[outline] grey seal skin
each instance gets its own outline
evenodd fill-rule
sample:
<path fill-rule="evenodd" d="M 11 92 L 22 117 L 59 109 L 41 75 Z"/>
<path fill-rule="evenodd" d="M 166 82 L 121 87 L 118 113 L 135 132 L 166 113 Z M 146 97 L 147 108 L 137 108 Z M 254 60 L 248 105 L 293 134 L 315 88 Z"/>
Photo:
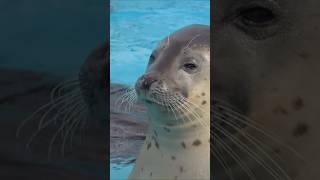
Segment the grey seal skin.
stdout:
<path fill-rule="evenodd" d="M 149 126 L 145 141 L 142 147 L 133 170 L 128 179 L 132 180 L 151 179 L 210 179 L 210 102 L 210 30 L 209 26 L 201 25 L 191 25 L 180 29 L 163 39 L 152 53 L 145 73 L 136 81 L 135 90 L 139 101 L 144 103 L 147 108 L 147 112 L 149 119 Z"/>
<path fill-rule="evenodd" d="M 318 138 L 320 134 L 319 117 L 320 87 L 318 81 L 320 73 L 320 53 L 319 48 L 320 36 L 319 32 L 320 22 L 319 10 L 320 2 L 316 0 L 301 1 L 297 0 L 215 0 L 213 8 L 213 30 L 212 47 L 214 63 L 212 70 L 213 79 L 212 83 L 213 103 L 213 132 L 216 137 L 213 141 L 213 154 L 214 158 L 213 171 L 213 177 L 220 180 L 233 179 L 257 179 L 262 180 L 285 179 L 299 180 L 320 179 L 319 167 L 320 163 L 320 146 Z"/>

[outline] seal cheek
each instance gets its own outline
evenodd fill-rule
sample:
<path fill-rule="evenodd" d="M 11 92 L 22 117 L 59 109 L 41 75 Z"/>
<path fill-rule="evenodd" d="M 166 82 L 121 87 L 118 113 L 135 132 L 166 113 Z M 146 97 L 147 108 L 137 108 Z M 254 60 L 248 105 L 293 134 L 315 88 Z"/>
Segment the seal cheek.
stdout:
<path fill-rule="evenodd" d="M 176 92 L 180 92 L 180 94 L 182 94 L 184 98 L 188 98 L 189 95 L 188 90 L 186 87 L 184 87 L 180 89 L 176 88 L 175 90 Z"/>

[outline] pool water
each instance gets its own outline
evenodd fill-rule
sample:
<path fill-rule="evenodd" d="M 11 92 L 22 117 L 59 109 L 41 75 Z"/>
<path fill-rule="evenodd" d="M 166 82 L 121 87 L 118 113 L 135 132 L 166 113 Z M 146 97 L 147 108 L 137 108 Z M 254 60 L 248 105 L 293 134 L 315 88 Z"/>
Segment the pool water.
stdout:
<path fill-rule="evenodd" d="M 110 33 L 110 72 L 111 82 L 116 83 L 121 83 L 129 85 L 133 85 L 137 78 L 144 73 L 150 54 L 160 40 L 178 29 L 191 24 L 201 24 L 210 25 L 210 0 L 125 0 L 111 0 Z M 124 180 L 132 170 L 133 164 L 122 165 L 111 163 L 110 166 L 110 170 L 111 180 Z"/>

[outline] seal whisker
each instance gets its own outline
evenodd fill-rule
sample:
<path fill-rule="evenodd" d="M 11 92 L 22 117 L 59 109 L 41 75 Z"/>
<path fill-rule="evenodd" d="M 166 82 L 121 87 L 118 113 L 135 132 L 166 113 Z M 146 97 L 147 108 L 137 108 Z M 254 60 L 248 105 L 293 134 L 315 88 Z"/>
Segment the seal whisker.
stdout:
<path fill-rule="evenodd" d="M 188 108 L 184 106 L 183 101 L 181 101 L 181 96 L 177 97 L 173 95 L 168 95 L 168 93 L 164 96 L 162 92 L 161 94 L 159 91 L 154 94 L 159 94 L 164 97 L 161 98 L 160 99 L 164 102 L 162 102 L 165 106 L 169 106 L 172 110 L 170 111 L 176 111 L 178 107 L 182 113 L 180 114 L 183 115 L 186 113 L 186 112 L 181 109 L 180 107 L 184 107 L 186 111 L 187 109 L 188 111 Z M 176 118 L 174 118 L 178 120 L 177 116 L 178 115 L 174 114 Z M 177 103 L 180 102 L 180 104 Z M 182 119 L 183 121 L 185 120 L 183 119 Z"/>
<path fill-rule="evenodd" d="M 232 173 L 230 166 L 223 157 L 223 155 L 224 154 L 220 153 L 219 148 L 212 147 L 210 144 L 210 152 L 212 152 L 213 156 L 217 159 L 219 164 L 223 167 L 224 171 L 226 172 L 228 176 L 231 180 L 235 180 Z"/>
<path fill-rule="evenodd" d="M 48 153 L 48 158 L 50 161 L 51 157 L 52 147 L 55 140 L 61 131 L 63 131 L 63 130 L 67 124 L 71 121 L 72 121 L 72 117 L 77 113 L 79 113 L 79 111 L 74 111 L 69 117 L 67 116 L 66 115 L 63 121 L 63 122 L 60 127 L 53 136 L 49 144 Z M 73 109 L 77 109 L 79 105 L 80 104 L 76 104 Z M 75 119 L 73 122 L 76 121 Z M 64 151 L 63 154 L 64 156 Z M 79 108 L 81 108 L 80 106 Z"/>
<path fill-rule="evenodd" d="M 208 128 L 208 127 L 205 122 L 202 121 L 201 116 L 191 107 L 193 106 L 188 105 L 188 102 L 185 101 L 181 102 L 181 106 L 189 113 L 195 118 L 190 121 L 197 120 L 200 124 L 200 125 L 204 127 L 204 128 Z"/>
<path fill-rule="evenodd" d="M 48 125 L 52 122 L 56 120 L 59 116 L 57 115 L 55 116 L 45 123 L 41 128 L 42 129 L 39 129 L 32 134 L 28 141 L 26 145 L 27 148 L 29 148 L 34 138 L 40 133 L 43 128 L 47 127 L 47 125 Z M 78 103 L 72 106 L 72 108 L 75 107 L 77 106 L 75 105 L 82 104 L 80 103 L 82 102 Z M 69 114 L 67 113 L 64 115 L 66 116 Z M 64 109 L 64 111 L 68 110 L 69 109 Z"/>
<path fill-rule="evenodd" d="M 172 104 L 172 98 L 175 98 L 173 97 L 168 97 L 168 96 L 166 93 L 165 95 L 159 91 L 155 90 L 154 96 L 155 94 L 155 99 L 159 99 L 161 100 L 160 104 L 164 105 L 164 106 L 167 110 L 168 112 L 172 112 L 176 121 L 178 121 L 178 116 L 177 118 L 176 111 L 174 105 L 174 101 Z"/>
<path fill-rule="evenodd" d="M 79 91 L 76 90 L 66 94 L 64 94 L 68 97 L 61 99 L 57 100 L 57 102 L 54 98 L 51 102 L 54 104 L 42 115 L 42 119 L 41 117 L 38 127 L 38 129 L 41 129 L 43 124 L 43 122 L 48 115 L 58 106 L 59 109 L 64 108 L 68 105 L 74 102 L 75 101 L 79 100 L 81 95 L 80 91 Z M 60 106 L 60 104 L 65 104 L 62 106 Z M 67 102 L 70 101 L 72 102 Z"/>
<path fill-rule="evenodd" d="M 64 117 L 62 118 L 62 122 L 66 121 L 67 117 L 76 111 L 83 111 L 83 109 L 87 109 L 85 110 L 89 109 L 87 107 L 87 105 L 83 100 L 81 102 L 81 100 L 74 103 L 73 102 L 69 104 L 73 104 L 73 105 L 67 108 L 64 109 L 67 109 L 67 112 L 66 112 Z M 61 136 L 64 137 L 65 132 L 62 129 Z M 84 107 L 79 110 L 77 107 L 76 109 L 77 106 Z"/>
<path fill-rule="evenodd" d="M 228 112 L 228 116 L 233 118 L 233 120 L 236 120 L 255 130 L 263 135 L 274 142 L 287 149 L 292 152 L 300 159 L 304 160 L 304 157 L 292 147 L 288 145 L 286 145 L 282 142 L 278 140 L 277 139 L 274 135 L 271 135 L 274 133 L 268 132 L 264 129 L 266 128 L 262 128 L 258 126 L 257 125 L 252 123 L 253 121 L 247 117 L 243 116 L 233 116 L 232 112 L 228 109 L 226 108 L 225 110 L 224 107 L 220 106 L 220 108 L 223 108 L 223 110 L 227 111 Z M 214 108 L 215 110 L 215 105 Z M 217 111 L 219 112 L 218 109 Z"/>
<path fill-rule="evenodd" d="M 186 111 L 190 114 L 192 115 L 190 116 L 186 116 L 191 122 L 195 120 L 199 121 L 200 124 L 205 127 L 205 126 L 201 120 L 201 119 L 200 115 L 195 112 L 190 105 L 189 107 L 188 104 L 185 104 L 188 102 L 184 101 L 180 101 L 180 106 Z M 191 116 L 193 116 L 193 119 L 191 119 Z"/>
<path fill-rule="evenodd" d="M 240 111 L 236 110 L 230 105 L 226 103 L 222 102 L 224 101 L 216 100 L 215 98 L 214 103 L 214 109 L 219 110 L 219 108 L 224 111 L 227 111 L 229 114 L 230 115 L 238 117 L 241 119 L 242 119 L 245 121 L 242 123 L 249 122 L 256 127 L 261 129 L 265 129 L 262 125 L 257 122 L 253 121 L 249 119 L 248 118 L 248 117 L 243 115 L 243 114 L 240 113 Z"/>
<path fill-rule="evenodd" d="M 281 179 L 279 178 L 281 177 L 278 172 L 269 165 L 268 164 L 262 157 L 259 157 L 259 155 L 251 149 L 248 146 L 238 139 L 234 137 L 231 133 L 227 131 L 222 127 L 221 128 L 220 124 L 215 124 L 214 127 L 216 130 L 222 133 L 238 147 L 243 151 L 249 155 L 249 156 L 257 162 L 273 177 L 277 179 Z"/>
<path fill-rule="evenodd" d="M 76 115 L 73 119 L 74 119 L 67 130 L 66 129 L 66 133 L 64 135 L 62 144 L 61 149 L 62 154 L 64 155 L 64 151 L 66 142 L 68 137 L 69 134 L 70 136 L 70 133 L 73 133 L 72 129 L 73 129 L 80 123 L 82 119 L 81 118 L 77 118 L 80 115 L 84 113 L 84 111 L 83 110 L 87 108 L 84 106 L 80 106 L 80 107 L 76 109 L 79 110 L 73 113 L 78 115 L 77 117 Z M 70 118 L 72 119 L 72 117 L 68 117 Z"/>
<path fill-rule="evenodd" d="M 201 121 L 202 119 L 200 115 L 198 114 L 200 113 L 194 112 L 196 111 L 192 109 L 196 109 L 202 112 L 203 115 L 205 112 L 202 108 L 195 104 L 191 102 L 184 98 L 183 97 L 183 101 L 189 105 L 190 106 L 195 108 L 188 108 L 191 109 L 192 112 L 196 115 L 196 119 L 200 120 L 201 122 L 200 123 L 203 127 L 208 128 L 211 126 L 205 122 L 203 122 Z"/>
<path fill-rule="evenodd" d="M 89 113 L 87 109 L 86 109 L 82 120 L 79 127 L 80 135 L 80 142 L 82 142 L 83 136 L 83 134 L 86 128 L 87 122 L 89 118 Z M 71 137 L 71 142 L 72 144 L 73 135 Z"/>
<path fill-rule="evenodd" d="M 50 93 L 50 98 L 52 101 L 55 97 L 56 92 L 59 96 L 61 94 L 62 90 L 66 89 L 68 87 L 77 86 L 79 85 L 79 81 L 76 79 L 71 79 L 73 80 L 68 80 L 61 83 L 56 86 L 55 87 Z"/>
<path fill-rule="evenodd" d="M 125 104 L 124 108 L 125 112 L 130 112 L 130 105 L 131 101 L 130 101 L 132 97 L 132 92 L 135 92 L 133 91 L 129 91 L 128 93 L 127 91 L 127 95 L 123 98 L 123 103 L 125 103 Z"/>
<path fill-rule="evenodd" d="M 74 125 L 74 129 L 73 127 L 70 134 L 70 141 L 69 145 L 71 150 L 73 147 L 73 140 L 74 136 L 78 130 L 80 137 L 79 135 L 80 141 L 81 144 L 81 135 L 82 137 L 81 133 L 80 128 L 82 124 L 82 121 L 85 121 L 86 118 L 82 116 L 86 116 L 86 113 L 84 112 L 82 112 L 77 115 L 80 116 L 81 114 L 82 118 Z"/>
<path fill-rule="evenodd" d="M 286 179 L 291 179 L 286 171 L 266 152 L 265 147 L 266 149 L 265 145 L 256 138 L 252 136 L 244 131 L 243 131 L 238 127 L 236 127 L 233 123 L 232 125 L 232 121 L 231 121 L 226 118 L 222 118 L 224 117 L 217 112 L 214 114 L 219 118 L 226 124 L 232 127 L 233 128 L 249 141 L 252 144 L 258 149 L 258 151 L 262 153 L 264 157 L 271 161 L 271 162 L 280 172 L 281 173 L 285 176 L 286 176 Z M 218 124 L 217 126 L 218 126 L 222 127 Z M 216 126 L 216 125 L 217 124 L 213 125 Z"/>
<path fill-rule="evenodd" d="M 48 103 L 41 106 L 28 117 L 22 121 L 19 125 L 17 129 L 16 136 L 17 137 L 19 137 L 20 132 L 23 127 L 24 127 L 26 123 L 33 119 L 34 117 L 35 116 L 42 111 L 51 106 L 56 106 L 60 104 L 61 103 L 63 103 L 65 97 L 66 97 L 70 94 L 65 94 L 67 95 L 64 95 L 55 99 L 55 101 L 52 101 Z"/>
<path fill-rule="evenodd" d="M 70 107 L 67 107 L 71 104 L 75 103 L 75 102 L 80 104 L 85 102 L 80 101 L 83 99 L 79 97 L 78 99 L 74 99 L 74 100 L 67 103 L 60 107 L 59 108 L 57 112 L 54 117 L 49 119 L 45 122 L 43 122 L 38 126 L 38 130 L 40 130 L 44 128 L 50 124 L 50 123 L 55 122 L 56 122 L 56 120 L 60 115 L 64 114 L 68 115 L 66 114 L 70 113 Z"/>
<path fill-rule="evenodd" d="M 229 145 L 219 139 L 221 138 L 215 134 L 213 134 L 213 138 L 215 139 L 215 142 L 229 154 L 235 162 L 239 164 L 239 165 L 245 172 L 249 177 L 252 180 L 256 180 L 256 177 L 252 171 L 248 166 L 247 163 L 242 160 L 239 155 L 236 154 Z"/>
<path fill-rule="evenodd" d="M 188 49 L 190 45 L 192 42 L 193 41 L 200 36 L 200 34 L 196 34 L 187 44 L 183 49 Z"/>
<path fill-rule="evenodd" d="M 136 104 L 137 100 L 137 95 L 134 89 L 131 93 L 131 95 L 129 101 L 129 112 L 131 112 L 131 110 L 134 105 L 135 102 Z"/>
<path fill-rule="evenodd" d="M 125 91 L 120 97 L 119 96 L 115 102 L 115 108 L 121 112 L 129 112 L 131 111 L 131 107 L 132 107 L 134 103 L 137 99 L 136 93 L 134 88 L 133 87 L 129 87 L 124 90 Z M 122 108 L 124 103 L 125 103 L 124 107 L 124 111 L 123 110 Z"/>

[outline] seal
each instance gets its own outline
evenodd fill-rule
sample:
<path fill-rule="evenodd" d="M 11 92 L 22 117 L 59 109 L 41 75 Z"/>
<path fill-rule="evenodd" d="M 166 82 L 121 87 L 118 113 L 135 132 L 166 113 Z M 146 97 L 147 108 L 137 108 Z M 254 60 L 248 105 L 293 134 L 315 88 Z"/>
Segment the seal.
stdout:
<path fill-rule="evenodd" d="M 320 98 L 319 94 L 320 86 L 316 82 L 320 74 L 320 64 L 319 60 L 320 54 L 318 47 L 320 40 L 319 30 L 320 16 L 316 13 L 320 5 L 319 1 L 311 0 L 306 3 L 296 0 L 259 0 L 255 1 L 217 0 L 213 8 L 213 43 L 213 57 L 215 64 L 212 70 L 213 78 L 212 89 L 214 93 L 213 112 L 213 131 L 214 137 L 212 150 L 215 164 L 212 172 L 214 179 L 225 180 L 229 179 L 290 180 L 299 180 L 320 179 L 319 167 L 320 163 L 319 124 L 319 104 Z"/>
<path fill-rule="evenodd" d="M 109 46 L 105 43 L 91 52 L 82 65 L 77 78 L 60 82 L 53 88 L 50 94 L 50 101 L 37 109 L 35 112 L 21 122 L 17 131 L 17 138 L 19 135 L 23 127 L 36 125 L 36 128 L 29 138 L 26 146 L 29 148 L 36 138 L 40 139 L 40 137 L 52 137 L 48 141 L 48 151 L 49 159 L 53 151 L 53 146 L 55 142 L 59 140 L 58 136 L 62 135 L 60 146 L 61 146 L 60 150 L 63 156 L 64 155 L 66 144 L 70 142 L 71 146 L 73 142 L 73 136 L 80 138 L 81 135 L 86 127 L 86 132 L 96 134 L 96 138 L 105 137 L 101 127 L 107 123 L 107 98 L 108 94 L 106 88 L 107 77 L 105 76 L 107 69 L 107 53 L 109 50 Z M 30 122 L 38 122 L 39 123 L 32 123 Z"/>
<path fill-rule="evenodd" d="M 129 177 L 129 180 L 154 179 L 209 179 L 210 173 L 210 83 L 210 30 L 209 26 L 201 25 L 190 25 L 175 32 L 162 40 L 153 52 L 150 57 L 146 72 L 137 81 L 135 85 L 135 90 L 139 101 L 143 102 L 147 108 L 147 112 L 149 117 L 149 127 L 144 144 L 136 161 L 134 168 Z"/>

